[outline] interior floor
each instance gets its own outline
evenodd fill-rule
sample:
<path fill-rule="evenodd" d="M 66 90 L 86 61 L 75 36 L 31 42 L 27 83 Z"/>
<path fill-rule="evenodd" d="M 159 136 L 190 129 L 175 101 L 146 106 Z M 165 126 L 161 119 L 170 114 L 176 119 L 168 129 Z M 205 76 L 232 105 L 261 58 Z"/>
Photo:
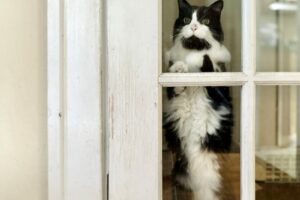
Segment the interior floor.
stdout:
<path fill-rule="evenodd" d="M 227 154 L 220 154 L 219 159 L 222 167 L 221 172 L 223 179 L 223 187 L 220 194 L 222 200 L 240 200 L 240 153 L 229 153 Z M 300 183 L 274 183 L 256 182 L 256 200 L 300 200 Z M 192 196 L 191 192 L 185 191 L 176 187 L 172 185 L 171 176 L 171 171 L 173 163 L 173 157 L 171 152 L 165 151 L 163 154 L 163 200 L 192 200 Z M 256 166 L 258 170 L 261 167 Z"/>

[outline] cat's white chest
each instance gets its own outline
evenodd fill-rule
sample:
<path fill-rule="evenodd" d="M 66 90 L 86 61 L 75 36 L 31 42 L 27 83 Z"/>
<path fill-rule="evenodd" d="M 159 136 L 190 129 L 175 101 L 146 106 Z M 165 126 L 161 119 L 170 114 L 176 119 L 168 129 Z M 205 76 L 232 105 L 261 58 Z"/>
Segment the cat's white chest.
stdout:
<path fill-rule="evenodd" d="M 199 66 L 202 66 L 203 64 L 203 59 L 206 52 L 207 51 L 192 51 L 187 54 L 186 55 L 184 59 L 185 63 L 187 64 L 189 68 L 189 72 L 199 72 Z"/>
<path fill-rule="evenodd" d="M 203 65 L 204 56 L 207 55 L 209 56 L 214 65 L 214 68 L 218 68 L 217 63 L 222 62 L 222 63 L 226 63 L 230 62 L 231 58 L 230 54 L 226 47 L 218 43 L 214 43 L 210 49 L 206 50 L 196 51 L 198 50 L 190 50 L 183 48 L 181 44 L 180 43 L 176 43 L 170 50 L 167 54 L 167 59 L 172 61 L 174 62 L 178 61 L 182 61 L 186 63 L 188 65 L 189 71 L 190 72 L 199 72 L 199 67 L 202 67 Z"/>

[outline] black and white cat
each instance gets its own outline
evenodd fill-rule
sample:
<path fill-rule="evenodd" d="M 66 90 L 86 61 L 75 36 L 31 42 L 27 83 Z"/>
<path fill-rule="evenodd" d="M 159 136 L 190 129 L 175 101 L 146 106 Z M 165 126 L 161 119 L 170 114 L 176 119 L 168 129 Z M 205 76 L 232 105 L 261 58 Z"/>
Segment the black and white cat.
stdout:
<path fill-rule="evenodd" d="M 219 173 L 220 164 L 216 153 L 230 150 L 231 140 L 231 131 L 233 124 L 233 119 L 231 99 L 228 87 L 176 87 L 167 89 L 168 99 L 164 107 L 164 121 L 165 135 L 168 145 L 176 154 L 176 161 L 174 165 L 173 172 L 174 181 L 178 184 L 193 191 L 195 200 L 219 200 L 219 193 L 221 186 L 221 177 Z M 173 46 L 167 53 L 167 62 L 169 66 L 169 72 L 177 73 L 194 72 L 220 72 L 225 71 L 225 63 L 229 62 L 231 58 L 230 54 L 226 48 L 222 43 L 224 38 L 220 20 L 223 4 L 222 0 L 217 1 L 208 7 L 204 6 L 199 7 L 190 5 L 186 0 L 178 0 L 179 8 L 179 16 L 175 23 L 174 28 Z"/>

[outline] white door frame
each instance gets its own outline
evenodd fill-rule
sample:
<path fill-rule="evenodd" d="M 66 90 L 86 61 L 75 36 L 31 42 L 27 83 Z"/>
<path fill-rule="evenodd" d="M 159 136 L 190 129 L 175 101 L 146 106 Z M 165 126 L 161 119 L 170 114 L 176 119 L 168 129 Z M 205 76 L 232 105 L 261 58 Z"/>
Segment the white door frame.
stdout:
<path fill-rule="evenodd" d="M 100 30 L 101 22 L 100 10 L 102 7 L 99 0 L 48 0 L 48 102 L 48 200 L 95 200 L 104 199 L 105 192 L 103 190 L 105 181 L 103 161 L 104 157 L 104 151 L 101 116 L 102 110 L 101 93 L 102 83 L 101 79 L 102 75 L 101 66 L 103 62 L 101 55 L 102 37 Z"/>
<path fill-rule="evenodd" d="M 213 86 L 217 85 L 232 86 L 242 86 L 241 133 L 241 200 L 255 200 L 255 105 L 256 85 L 300 85 L 300 73 L 277 72 L 263 73 L 256 73 L 256 1 L 248 0 L 242 0 L 243 33 L 242 52 L 243 62 L 242 72 L 233 73 L 161 74 L 161 27 L 162 19 L 161 10 L 162 0 L 133 0 L 124 2 L 124 0 L 107 0 L 105 6 L 102 0 L 48 0 L 48 132 L 49 200 L 93 200 L 106 199 L 106 184 L 105 162 L 109 171 L 109 200 L 153 200 L 162 198 L 162 158 L 161 111 L 162 103 L 161 88 L 169 86 Z M 107 131 L 109 148 L 108 156 L 110 162 L 105 161 L 105 150 L 103 129 Z M 103 124 L 104 118 L 107 118 L 107 123 Z M 107 94 L 104 98 L 101 94 Z"/>

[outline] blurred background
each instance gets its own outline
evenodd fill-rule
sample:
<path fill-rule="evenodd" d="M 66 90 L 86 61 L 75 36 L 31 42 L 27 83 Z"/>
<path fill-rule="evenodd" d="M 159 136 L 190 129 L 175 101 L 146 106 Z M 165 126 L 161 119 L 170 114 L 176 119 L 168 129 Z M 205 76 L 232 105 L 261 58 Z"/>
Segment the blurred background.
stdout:
<path fill-rule="evenodd" d="M 257 96 L 256 139 L 256 163 L 257 199 L 272 199 L 276 200 L 289 198 L 294 199 L 299 199 L 300 182 L 299 171 L 300 173 L 299 145 L 300 137 L 299 133 L 300 129 L 300 90 L 299 86 L 257 86 Z M 298 57 L 300 48 L 299 42 L 300 30 L 300 19 L 299 8 L 300 2 L 296 0 L 281 0 L 277 1 L 267 0 L 257 0 L 257 71 L 262 72 L 300 72 L 300 61 Z"/>

